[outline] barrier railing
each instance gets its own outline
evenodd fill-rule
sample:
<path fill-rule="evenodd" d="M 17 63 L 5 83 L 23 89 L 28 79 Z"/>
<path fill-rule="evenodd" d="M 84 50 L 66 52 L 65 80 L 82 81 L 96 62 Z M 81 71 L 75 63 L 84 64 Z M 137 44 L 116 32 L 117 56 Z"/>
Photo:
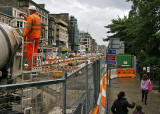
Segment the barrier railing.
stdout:
<path fill-rule="evenodd" d="M 65 113 L 70 114 L 70 113 L 77 114 L 88 114 L 91 108 L 92 110 L 97 102 L 100 85 L 100 81 L 101 73 L 104 72 L 101 63 L 100 65 L 100 60 L 96 60 L 93 64 L 90 64 L 86 63 L 83 67 L 79 68 L 70 74 L 68 75 L 64 71 L 62 78 L 59 79 L 40 81 L 23 83 L 6 85 L 1 85 L 0 88 L 0 113 L 5 114 L 9 113 L 16 114 L 54 114 L 67 114 Z"/>

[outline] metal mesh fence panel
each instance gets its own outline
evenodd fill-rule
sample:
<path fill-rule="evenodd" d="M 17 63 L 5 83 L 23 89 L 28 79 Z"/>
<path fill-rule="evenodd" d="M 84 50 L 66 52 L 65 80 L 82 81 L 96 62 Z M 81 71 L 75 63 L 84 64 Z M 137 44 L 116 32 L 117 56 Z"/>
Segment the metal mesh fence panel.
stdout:
<path fill-rule="evenodd" d="M 104 59 L 100 59 L 100 74 L 101 72 L 100 77 L 104 75 L 105 72 L 106 74 L 106 69 Z"/>
<path fill-rule="evenodd" d="M 88 95 L 89 97 L 88 102 L 88 106 L 89 110 L 92 109 L 93 109 L 95 102 L 95 91 L 96 87 L 94 85 L 96 79 L 93 78 L 95 78 L 94 75 L 95 77 L 94 72 L 94 64 L 90 64 L 92 65 L 89 65 L 88 70 L 89 68 L 88 77 Z"/>
<path fill-rule="evenodd" d="M 50 78 L 45 77 L 45 81 L 41 81 L 40 77 L 44 77 L 46 76 L 44 75 L 35 75 L 36 80 L 32 80 L 34 82 L 30 82 L 31 80 L 28 80 L 30 81 L 25 83 L 22 81 L 21 83 L 17 84 L 10 85 L 0 86 L 0 114 L 63 114 L 88 114 L 91 109 L 92 111 L 97 102 L 100 86 L 100 78 L 102 74 L 102 72 L 105 72 L 102 63 L 104 62 L 97 60 L 92 64 L 84 65 L 84 66 L 76 71 L 68 75 L 64 73 L 62 78 L 49 80 Z M 48 73 L 47 75 L 52 75 L 52 73 Z"/>
<path fill-rule="evenodd" d="M 86 78 L 85 69 L 81 69 L 83 70 L 77 72 L 71 76 L 71 77 L 67 79 L 66 86 L 66 104 L 68 111 L 67 109 L 67 113 L 73 113 L 75 109 L 79 106 L 80 108 L 81 106 L 78 105 L 81 103 L 81 99 L 85 96 L 85 92 L 86 86 L 85 87 L 86 83 L 85 85 L 86 81 L 85 83 Z"/>
<path fill-rule="evenodd" d="M 48 86 L 32 87 L 27 88 L 23 89 L 9 90 L 1 92 L 0 93 L 0 114 L 54 114 L 61 114 L 62 112 L 62 83 L 58 83 L 60 84 L 53 84 Z"/>
<path fill-rule="evenodd" d="M 78 103 L 76 100 L 75 110 L 74 109 L 73 114 L 86 114 L 86 100 L 89 102 L 87 102 L 88 106 L 88 109 L 87 110 L 89 114 L 89 111 L 93 110 L 93 108 L 97 105 L 97 101 L 100 89 L 100 78 L 103 71 L 104 74 L 105 70 L 105 69 L 103 65 L 100 64 L 103 63 L 104 65 L 103 61 L 98 61 L 100 60 L 96 61 L 92 64 L 88 65 L 88 72 L 85 71 L 87 68 L 82 72 L 81 76 L 82 77 L 77 80 L 80 81 L 84 80 L 83 82 L 84 84 L 81 88 L 83 87 L 84 91 L 84 94 L 79 94 L 79 96 L 82 96 L 78 99 Z M 86 81 L 85 81 L 87 74 L 85 73 L 88 73 L 88 83 L 86 86 Z M 88 91 L 86 93 L 85 89 L 88 84 Z M 88 93 L 88 99 L 86 99 L 87 96 Z M 83 76 L 84 74 L 84 78 Z M 76 84 L 76 81 L 75 82 Z"/>

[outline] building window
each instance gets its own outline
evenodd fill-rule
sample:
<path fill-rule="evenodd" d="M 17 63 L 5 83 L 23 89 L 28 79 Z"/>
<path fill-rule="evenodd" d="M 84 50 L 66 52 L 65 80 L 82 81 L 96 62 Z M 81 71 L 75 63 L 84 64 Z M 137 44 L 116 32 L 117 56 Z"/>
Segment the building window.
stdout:
<path fill-rule="evenodd" d="M 42 15 L 42 23 L 44 23 L 44 17 Z"/>
<path fill-rule="evenodd" d="M 1 20 L 4 24 L 5 21 L 3 17 Z"/>
<path fill-rule="evenodd" d="M 45 20 L 45 24 L 47 25 L 47 17 Z"/>
<path fill-rule="evenodd" d="M 24 27 L 23 25 L 24 28 L 26 23 L 27 22 L 23 22 Z"/>
<path fill-rule="evenodd" d="M 16 13 L 16 9 L 14 12 L 14 16 L 15 18 L 17 14 Z"/>
<path fill-rule="evenodd" d="M 17 27 L 20 27 L 20 23 L 21 22 L 17 21 Z"/>
<path fill-rule="evenodd" d="M 23 27 L 23 22 L 20 22 L 20 27 Z"/>
<path fill-rule="evenodd" d="M 9 25 L 11 22 L 11 20 L 9 20 Z"/>

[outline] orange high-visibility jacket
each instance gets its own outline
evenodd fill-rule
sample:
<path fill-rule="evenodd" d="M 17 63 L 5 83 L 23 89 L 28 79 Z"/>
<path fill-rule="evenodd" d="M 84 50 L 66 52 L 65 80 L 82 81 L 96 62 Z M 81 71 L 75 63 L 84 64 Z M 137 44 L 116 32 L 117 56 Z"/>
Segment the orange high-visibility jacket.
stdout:
<path fill-rule="evenodd" d="M 23 35 L 23 37 L 26 37 L 27 35 L 27 37 L 32 39 L 33 37 L 33 39 L 36 38 L 40 38 L 41 36 L 41 20 L 39 16 L 38 17 L 37 13 L 35 13 L 33 14 L 28 17 L 27 18 L 27 23 L 26 23 Z"/>

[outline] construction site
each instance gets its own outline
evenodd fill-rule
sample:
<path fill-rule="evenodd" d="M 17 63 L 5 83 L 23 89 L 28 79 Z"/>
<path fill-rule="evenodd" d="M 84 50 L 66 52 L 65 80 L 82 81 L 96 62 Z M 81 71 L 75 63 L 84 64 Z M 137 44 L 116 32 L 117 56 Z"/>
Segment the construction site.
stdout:
<path fill-rule="evenodd" d="M 84 3 L 80 0 L 72 1 L 72 0 L 65 2 L 61 0 L 53 2 L 49 1 L 42 3 L 38 0 L 0 0 L 0 114 L 160 114 L 160 58 L 159 54 L 160 50 L 159 44 L 160 40 L 160 23 L 159 19 L 160 15 L 160 2 L 157 0 L 149 1 L 127 0 L 132 10 L 122 10 L 126 6 L 120 2 L 100 0 L 97 5 L 97 1 L 85 1 Z M 78 18 L 82 19 L 81 27 L 87 31 L 79 30 L 78 25 Z M 107 18 L 111 24 L 106 25 L 104 15 L 109 15 L 113 18 Z M 70 15 L 67 13 L 59 13 L 60 9 L 66 12 L 67 8 L 70 13 L 77 16 Z M 111 6 L 114 6 L 118 4 L 113 11 Z M 122 18 L 120 12 L 125 16 Z M 124 7 L 119 8 L 120 4 Z M 73 7 L 69 7 L 72 3 Z M 55 9 L 51 9 L 54 5 Z M 110 6 L 105 6 L 105 3 Z M 120 15 L 116 18 L 117 14 Z"/>
<path fill-rule="evenodd" d="M 92 86 L 94 83 L 98 83 L 98 79 L 97 81 L 96 78 L 100 79 L 100 75 L 106 72 L 105 71 L 104 64 L 101 64 L 100 68 L 100 62 L 104 63 L 104 58 L 99 60 L 101 56 L 93 54 L 87 55 L 83 55 L 75 56 L 72 58 L 62 58 L 59 56 L 47 56 L 43 59 L 42 55 L 47 52 L 43 52 L 43 46 L 39 49 L 39 53 L 32 53 L 32 68 L 29 70 L 27 69 L 27 65 L 25 54 L 25 44 L 32 42 L 24 42 L 22 35 L 21 36 L 22 32 L 18 29 L 13 28 L 5 24 L 0 23 L 1 33 L 1 43 L 1 52 L 0 50 L 1 56 L 0 62 L 1 74 L 1 85 L 0 89 L 1 93 L 1 106 L 0 114 L 14 114 L 12 113 L 19 114 L 47 114 L 45 113 L 52 114 L 71 113 L 77 110 L 80 105 L 81 107 L 80 111 L 86 111 L 85 98 L 87 91 L 92 96 L 94 92 L 98 93 L 99 92 L 94 90 L 94 86 L 98 89 L 97 85 Z M 33 59 L 35 55 L 37 59 L 36 63 Z M 93 100 L 90 100 L 91 104 L 87 106 L 93 105 Z M 95 95 L 91 97 L 96 97 Z M 33 66 L 35 64 L 37 66 Z"/>

